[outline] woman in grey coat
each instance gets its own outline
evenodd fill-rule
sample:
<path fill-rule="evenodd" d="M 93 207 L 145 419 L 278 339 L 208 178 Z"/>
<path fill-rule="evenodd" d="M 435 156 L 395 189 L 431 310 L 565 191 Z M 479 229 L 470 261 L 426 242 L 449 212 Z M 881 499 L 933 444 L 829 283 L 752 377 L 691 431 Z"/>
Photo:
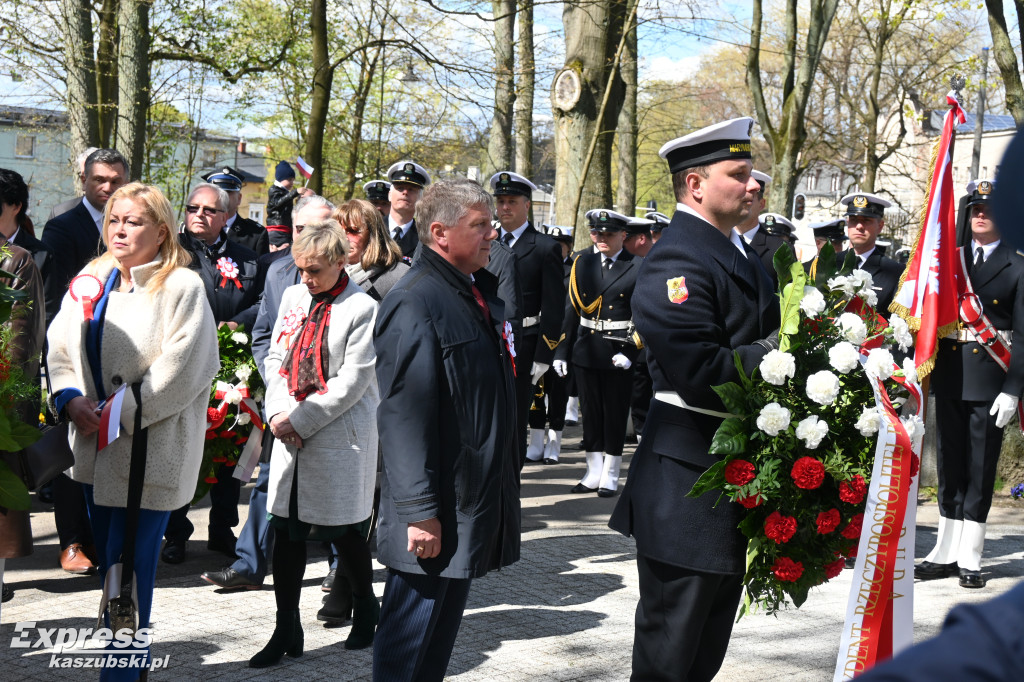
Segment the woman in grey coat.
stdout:
<path fill-rule="evenodd" d="M 410 261 L 402 256 L 401 246 L 388 234 L 385 222 L 375 207 L 367 200 L 353 199 L 337 207 L 331 215 L 344 229 L 350 245 L 347 271 L 352 280 L 377 301 L 381 301 L 388 292 L 409 270 Z"/>
<path fill-rule="evenodd" d="M 306 540 L 330 540 L 338 551 L 349 578 L 354 607 L 353 626 L 345 648 L 364 648 L 372 643 L 380 607 L 373 592 L 371 558 L 366 542 L 372 503 L 377 456 L 376 406 L 379 400 L 374 373 L 375 356 L 372 339 L 377 304 L 358 287 L 352 285 L 345 271 L 348 242 L 339 224 L 334 219 L 306 225 L 291 250 L 302 281 L 284 291 L 265 366 L 267 380 L 266 411 L 275 440 L 272 456 L 267 506 L 277 535 L 272 559 L 278 624 L 267 646 L 249 661 L 252 668 L 276 665 L 284 654 L 295 657 L 302 654 L 303 637 L 298 615 L 299 594 L 306 561 Z"/>

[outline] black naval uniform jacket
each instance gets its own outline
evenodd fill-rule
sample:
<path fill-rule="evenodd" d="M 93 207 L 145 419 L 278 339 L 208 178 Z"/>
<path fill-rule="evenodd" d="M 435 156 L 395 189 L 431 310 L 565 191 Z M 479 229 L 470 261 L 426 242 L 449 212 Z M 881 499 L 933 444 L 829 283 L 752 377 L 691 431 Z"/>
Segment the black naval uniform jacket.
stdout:
<path fill-rule="evenodd" d="M 535 352 L 530 360 L 550 365 L 561 337 L 566 291 L 563 283 L 561 261 L 561 247 L 556 240 L 537 231 L 531 223 L 511 247 L 516 256 L 519 278 L 521 282 L 523 297 L 522 318 L 540 316 L 539 324 L 523 328 L 523 335 L 532 337 L 528 343 L 535 346 Z M 526 366 L 525 371 L 529 372 L 531 368 Z"/>
<path fill-rule="evenodd" d="M 592 305 L 600 296 L 601 304 L 591 313 L 579 313 L 567 295 L 563 325 L 564 341 L 555 349 L 554 359 L 562 360 L 589 369 L 615 370 L 612 360 L 613 355 L 621 354 L 635 363 L 639 350 L 634 344 L 609 341 L 605 336 L 626 337 L 626 330 L 600 331 L 580 326 L 581 317 L 617 322 L 626 322 L 632 319 L 631 302 L 640 265 L 643 261 L 623 249 L 606 275 L 602 277 L 603 254 L 584 250 L 575 260 L 576 288 L 583 306 Z"/>
<path fill-rule="evenodd" d="M 255 252 L 260 256 L 269 253 L 269 238 L 266 228 L 255 221 L 236 214 L 235 219 L 226 230 L 227 238 Z"/>
<path fill-rule="evenodd" d="M 475 578 L 519 560 L 520 546 L 519 456 L 516 445 L 515 392 L 511 361 L 501 336 L 505 318 L 494 275 L 482 269 L 474 274 L 475 284 L 487 303 L 491 320 L 489 324 L 471 291 L 472 281 L 431 249 L 423 248 L 407 274 L 382 300 L 375 325 L 376 373 L 381 399 L 377 412 L 383 462 L 379 526 L 377 539 L 380 561 L 389 568 L 409 573 L 459 579 Z M 407 550 L 407 524 L 437 517 L 441 524 L 441 553 L 433 559 L 419 559 Z"/>
<path fill-rule="evenodd" d="M 212 254 L 208 254 L 203 242 L 186 232 L 179 234 L 180 244 L 193 255 L 189 267 L 199 275 L 203 281 L 209 303 L 217 323 L 231 321 L 244 325 L 246 332 L 251 333 L 255 323 L 265 279 L 265 270 L 258 266 L 258 258 L 255 252 L 229 240 L 223 238 Z M 220 285 L 222 277 L 215 263 L 222 257 L 231 258 L 239 268 L 238 280 L 241 284 L 241 290 L 230 279 L 224 286 Z"/>
<path fill-rule="evenodd" d="M 708 222 L 684 211 L 676 211 L 669 227 L 644 262 L 633 299 L 633 318 L 648 350 L 648 364 L 655 391 L 676 392 L 688 405 L 722 413 L 725 408 L 711 387 L 738 380 L 733 353 L 738 353 L 746 374 L 757 367 L 767 350 L 755 341 L 766 338 L 779 327 L 778 301 L 756 256 L 748 261 L 732 242 Z M 722 419 L 654 399 L 651 405 L 641 441 L 630 465 L 627 481 L 609 523 L 611 528 L 635 538 L 638 553 L 655 560 L 696 571 L 724 574 L 742 574 L 745 570 L 746 539 L 737 528 L 744 508 L 727 500 L 716 506 L 717 494 L 709 493 L 697 498 L 686 497 L 695 482 L 719 457 L 709 453 L 710 442 Z"/>
<path fill-rule="evenodd" d="M 497 294 L 505 306 L 505 319 L 509 321 L 513 329 L 515 345 L 518 352 L 522 337 L 522 328 L 521 324 L 523 305 L 523 294 L 518 262 L 513 251 L 498 240 L 493 240 L 491 244 L 490 260 L 486 270 L 496 276 L 498 282 L 497 287 Z M 517 357 L 515 361 L 517 376 L 522 367 L 522 361 Z"/>
<path fill-rule="evenodd" d="M 415 221 L 414 219 L 412 223 L 406 232 L 400 239 L 396 240 L 402 251 L 404 257 L 412 258 L 420 242 Z M 389 225 L 389 233 L 393 235 L 394 228 Z"/>
<path fill-rule="evenodd" d="M 776 235 L 769 234 L 763 225 L 760 225 L 748 245 L 757 255 L 761 261 L 769 277 L 772 281 L 774 289 L 778 289 L 778 277 L 774 267 L 773 259 L 775 252 L 787 241 Z"/>
<path fill-rule="evenodd" d="M 876 248 L 871 254 L 861 269 L 872 275 L 873 285 L 877 293 L 878 303 L 876 310 L 879 314 L 888 319 L 890 315 L 889 308 L 897 292 L 900 278 L 905 268 L 896 261 L 883 255 L 880 249 Z M 841 267 L 847 253 L 845 250 L 837 254 L 837 265 Z"/>
<path fill-rule="evenodd" d="M 953 339 L 941 339 L 932 378 L 932 386 L 937 397 L 969 401 L 992 402 L 1000 392 L 1020 397 L 1024 391 L 1024 258 L 1004 243 L 1000 243 L 981 266 L 975 268 L 966 254 L 968 272 L 974 292 L 980 298 L 985 315 L 997 330 L 1012 331 L 1010 368 L 1005 373 L 981 345 L 973 341 L 962 343 Z"/>

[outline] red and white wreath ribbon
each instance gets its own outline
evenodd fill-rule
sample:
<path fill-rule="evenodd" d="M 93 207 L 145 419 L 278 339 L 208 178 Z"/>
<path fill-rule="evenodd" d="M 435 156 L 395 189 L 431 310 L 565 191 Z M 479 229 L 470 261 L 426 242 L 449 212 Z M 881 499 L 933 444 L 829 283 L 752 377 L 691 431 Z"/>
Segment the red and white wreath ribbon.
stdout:
<path fill-rule="evenodd" d="M 231 258 L 226 256 L 218 259 L 216 266 L 222 277 L 219 286 L 223 287 L 227 286 L 228 281 L 232 281 L 238 289 L 242 290 L 242 286 L 238 278 L 239 272 L 239 267 Z"/>
<path fill-rule="evenodd" d="M 277 340 L 282 343 L 286 349 L 290 346 L 290 337 L 300 330 L 306 319 L 306 312 L 300 305 L 286 312 L 282 324 L 282 328 Z"/>
<path fill-rule="evenodd" d="M 505 342 L 508 354 L 512 360 L 512 366 L 514 377 L 516 374 L 516 355 L 514 334 L 512 328 L 512 326 L 509 321 L 505 321 L 502 336 Z"/>
<path fill-rule="evenodd" d="M 215 389 L 215 398 L 222 401 L 215 409 L 222 417 L 226 417 L 230 404 L 238 404 L 238 414 L 245 413 L 249 415 L 254 426 L 262 431 L 264 427 L 257 404 L 252 398 L 248 387 L 243 383 L 234 385 L 221 381 L 217 381 Z M 207 431 L 212 427 L 212 422 L 207 422 Z"/>
<path fill-rule="evenodd" d="M 100 297 L 103 290 L 103 286 L 100 280 L 96 276 L 85 274 L 74 277 L 69 284 L 69 293 L 74 301 L 82 304 L 83 313 L 86 320 L 92 320 L 94 316 L 93 311 L 93 302 Z"/>

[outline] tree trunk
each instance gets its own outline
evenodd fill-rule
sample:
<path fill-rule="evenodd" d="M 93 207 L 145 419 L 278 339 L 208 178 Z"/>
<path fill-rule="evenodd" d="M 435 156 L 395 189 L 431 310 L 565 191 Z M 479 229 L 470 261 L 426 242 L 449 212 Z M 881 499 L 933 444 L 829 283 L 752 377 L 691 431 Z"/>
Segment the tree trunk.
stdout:
<path fill-rule="evenodd" d="M 344 197 L 347 202 L 352 198 L 356 189 L 356 177 L 360 156 L 362 132 L 366 106 L 374 79 L 375 72 L 383 51 L 382 45 L 376 49 L 371 59 L 364 51 L 363 60 L 360 65 L 360 79 L 354 97 L 354 110 L 352 115 L 351 136 L 347 165 L 347 173 Z"/>
<path fill-rule="evenodd" d="M 312 53 L 314 70 L 311 106 L 305 147 L 304 160 L 315 169 L 308 186 L 318 194 L 322 193 L 324 184 L 323 151 L 323 141 L 331 94 L 334 72 L 328 52 L 328 31 L 326 11 L 326 0 L 312 0 L 311 19 L 312 43 Z"/>
<path fill-rule="evenodd" d="M 61 0 L 62 29 L 65 36 L 64 55 L 67 69 L 65 103 L 70 131 L 70 160 L 72 164 L 77 156 L 91 146 L 99 146 L 96 82 L 94 75 L 96 68 L 93 56 L 91 5 L 87 0 Z M 81 191 L 78 168 L 73 168 L 76 188 Z"/>
<path fill-rule="evenodd" d="M 96 48 L 95 91 L 96 91 L 98 136 L 96 146 L 108 148 L 113 146 L 117 124 L 118 102 L 118 26 L 120 6 L 119 0 L 103 0 L 99 13 L 99 23 L 97 28 L 98 40 Z"/>
<path fill-rule="evenodd" d="M 518 43 L 519 79 L 516 95 L 514 117 L 515 143 L 515 171 L 528 178 L 533 178 L 533 139 L 532 135 L 535 80 L 535 69 L 533 27 L 533 0 L 521 0 L 518 9 L 518 19 L 519 39 Z"/>
<path fill-rule="evenodd" d="M 515 83 L 514 40 L 516 5 L 514 0 L 492 0 L 494 23 L 495 88 L 494 107 L 488 142 L 487 156 L 482 179 L 486 181 L 494 172 L 511 169 L 513 161 L 512 134 L 512 122 L 515 99 Z"/>
<path fill-rule="evenodd" d="M 619 212 L 629 216 L 635 215 L 637 164 L 637 138 L 638 132 L 637 109 L 637 78 L 638 72 L 636 23 L 632 22 L 627 28 L 626 40 L 619 67 L 619 76 L 623 90 L 623 97 L 617 120 L 616 143 L 618 150 L 618 180 L 616 198 Z"/>
<path fill-rule="evenodd" d="M 147 113 L 150 101 L 149 51 L 150 45 L 149 20 L 150 0 L 122 0 L 119 15 L 120 41 L 118 53 L 118 104 L 116 138 L 116 147 L 129 162 L 128 176 L 130 180 L 140 180 L 145 149 Z"/>
<path fill-rule="evenodd" d="M 1002 0 L 985 0 L 992 39 L 992 50 L 1004 84 L 1006 106 L 1018 126 L 1024 124 L 1024 87 L 1021 80 L 1016 54 L 1007 29 Z M 1017 2 L 1018 8 L 1023 3 Z"/>

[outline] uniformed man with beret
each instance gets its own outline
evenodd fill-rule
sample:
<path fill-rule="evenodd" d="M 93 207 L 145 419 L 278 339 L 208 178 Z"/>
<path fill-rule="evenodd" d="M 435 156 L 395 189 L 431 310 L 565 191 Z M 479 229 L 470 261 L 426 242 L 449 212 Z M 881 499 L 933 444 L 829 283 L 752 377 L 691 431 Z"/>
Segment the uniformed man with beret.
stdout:
<path fill-rule="evenodd" d="M 389 195 L 391 187 L 391 183 L 385 180 L 372 180 L 362 185 L 367 199 L 381 214 L 386 221 L 390 213 L 391 207 Z"/>
<path fill-rule="evenodd" d="M 876 242 L 884 226 L 884 209 L 892 206 L 890 202 L 874 194 L 859 193 L 847 195 L 841 199 L 841 204 L 847 207 L 846 217 L 847 221 L 846 230 L 850 245 L 857 257 L 856 268 L 862 269 L 872 275 L 873 285 L 878 297 L 877 312 L 887 318 L 889 314 L 889 307 L 896 293 L 904 268 L 896 261 L 883 255 L 883 250 L 876 248 Z M 837 256 L 840 264 L 844 261 L 846 253 L 842 252 Z"/>
<path fill-rule="evenodd" d="M 261 256 L 269 252 L 269 236 L 265 227 L 257 222 L 239 215 L 238 210 L 242 197 L 243 173 L 229 166 L 225 166 L 202 176 L 207 182 L 221 188 L 228 194 L 229 202 L 225 226 L 225 232 L 227 239 L 246 247 Z"/>
<path fill-rule="evenodd" d="M 536 187 L 528 178 L 511 171 L 498 171 L 488 181 L 495 200 L 495 210 L 500 227 L 497 241 L 513 250 L 517 264 L 518 277 L 522 287 L 521 334 L 517 339 L 515 363 L 519 422 L 525 435 L 535 385 L 551 366 L 555 350 L 560 343 L 565 302 L 561 246 L 553 239 L 537 230 L 529 221 L 532 194 Z M 529 449 L 523 449 L 524 459 L 536 463 L 542 461 L 544 452 L 544 429 L 531 429 Z"/>
<path fill-rule="evenodd" d="M 771 233 L 763 227 L 759 217 L 766 205 L 764 197 L 766 187 L 771 181 L 771 177 L 761 171 L 753 170 L 752 175 L 761 188 L 755 201 L 755 206 L 745 220 L 734 228 L 741 236 L 744 241 L 759 257 L 775 288 L 777 288 L 778 281 L 773 262 L 774 253 L 784 244 L 783 239 Z M 776 224 L 774 218 L 770 224 Z"/>
<path fill-rule="evenodd" d="M 631 462 L 626 483 L 609 526 L 636 539 L 640 600 L 637 608 L 632 667 L 633 680 L 675 679 L 696 682 L 711 680 L 719 670 L 726 651 L 742 590 L 747 541 L 737 527 L 745 511 L 738 503 L 720 501 L 713 491 L 698 498 L 687 497 L 697 479 L 720 458 L 708 451 L 714 434 L 727 414 L 713 387 L 739 380 L 735 357 L 749 375 L 769 350 L 778 345 L 779 309 L 770 281 L 758 257 L 731 228 L 745 221 L 757 203 L 758 183 L 751 174 L 750 132 L 754 120 L 743 118 L 721 122 L 665 144 L 659 153 L 668 162 L 677 203 L 671 224 L 643 264 L 633 299 L 633 319 L 646 347 L 655 391 L 643 436 Z"/>
<path fill-rule="evenodd" d="M 994 181 L 982 180 L 968 184 L 972 240 L 969 246 L 958 249 L 972 294 L 961 295 L 961 328 L 940 342 L 932 379 L 938 428 L 938 498 L 940 514 L 936 545 L 914 572 L 917 579 L 925 580 L 958 575 L 962 588 L 982 588 L 986 583 L 980 572 L 987 517 L 991 504 L 1004 428 L 1016 412 L 1024 386 L 1024 352 L 1009 352 L 1018 339 L 1024 339 L 1024 257 L 1004 242 L 988 208 Z M 964 320 L 977 317 L 973 326 Z"/>
<path fill-rule="evenodd" d="M 583 446 L 586 453 L 587 469 L 582 479 L 571 489 L 571 493 L 596 493 L 603 498 L 616 495 L 632 389 L 633 364 L 639 352 L 639 345 L 633 340 L 631 299 L 641 261 L 624 249 L 627 224 L 634 219 L 608 209 L 595 209 L 585 213 L 597 249 L 583 252 L 575 258 L 571 274 L 563 331 L 566 337 L 556 350 L 554 368 L 564 377 L 571 362 L 579 391 L 583 428 Z"/>
<path fill-rule="evenodd" d="M 388 195 L 390 206 L 390 211 L 387 218 L 389 233 L 401 247 L 403 256 L 412 257 L 419 243 L 415 221 L 415 207 L 425 187 L 431 183 L 430 174 L 421 166 L 411 161 L 399 161 L 389 168 L 386 175 L 391 184 Z"/>

